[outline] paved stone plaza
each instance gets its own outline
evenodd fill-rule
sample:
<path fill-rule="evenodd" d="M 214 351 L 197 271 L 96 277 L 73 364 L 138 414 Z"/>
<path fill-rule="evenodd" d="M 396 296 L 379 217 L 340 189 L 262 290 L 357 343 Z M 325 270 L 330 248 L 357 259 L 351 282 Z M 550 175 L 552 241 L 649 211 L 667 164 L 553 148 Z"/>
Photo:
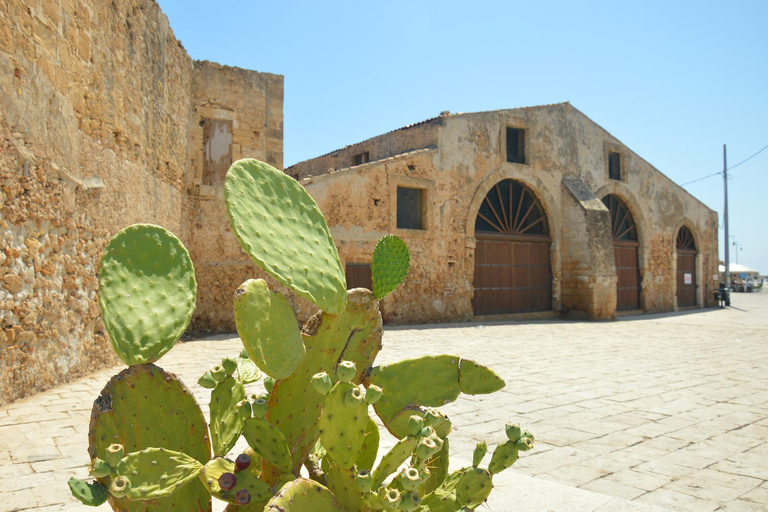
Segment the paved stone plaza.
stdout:
<path fill-rule="evenodd" d="M 476 440 L 485 439 L 491 444 L 503 440 L 504 422 L 517 420 L 536 435 L 536 449 L 523 455 L 513 469 L 541 483 L 542 479 L 596 493 L 681 510 L 768 511 L 768 293 L 734 294 L 733 308 L 630 317 L 603 323 L 552 321 L 511 322 L 387 328 L 379 362 L 390 362 L 406 357 L 445 352 L 465 356 L 494 368 L 508 383 L 504 391 L 485 397 L 463 397 L 444 409 L 453 419 L 452 450 L 460 459 L 469 460 Z M 87 510 L 71 498 L 65 481 L 72 475 L 85 477 L 86 439 L 92 401 L 119 366 L 0 408 L 0 511 L 31 510 Z M 199 402 L 207 405 L 209 392 L 194 385 L 200 374 L 220 358 L 240 352 L 238 339 L 218 336 L 177 346 L 159 362 L 165 369 L 179 374 L 194 390 Z M 577 509 L 567 505 L 544 508 L 558 512 Z"/>

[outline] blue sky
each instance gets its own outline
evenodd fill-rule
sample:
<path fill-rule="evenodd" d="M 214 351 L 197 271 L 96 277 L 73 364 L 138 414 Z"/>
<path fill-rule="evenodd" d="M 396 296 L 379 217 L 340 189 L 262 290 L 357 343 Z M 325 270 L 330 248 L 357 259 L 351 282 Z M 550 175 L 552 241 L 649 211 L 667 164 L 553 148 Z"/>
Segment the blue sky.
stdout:
<path fill-rule="evenodd" d="M 729 165 L 736 164 L 768 145 L 768 2 L 764 0 L 719 2 L 707 1 L 580 2 L 566 1 L 473 1 L 301 2 L 219 1 L 216 6 L 199 0 L 158 0 L 176 35 L 193 58 L 285 75 L 285 165 L 289 165 L 443 112 L 474 112 L 568 101 L 680 185 L 722 170 L 722 146 L 727 143 Z M 741 246 L 737 261 L 768 273 L 768 154 L 767 150 L 732 171 L 729 183 L 731 234 Z M 721 215 L 721 259 L 723 255 L 722 231 L 723 181 L 720 175 L 684 187 Z"/>

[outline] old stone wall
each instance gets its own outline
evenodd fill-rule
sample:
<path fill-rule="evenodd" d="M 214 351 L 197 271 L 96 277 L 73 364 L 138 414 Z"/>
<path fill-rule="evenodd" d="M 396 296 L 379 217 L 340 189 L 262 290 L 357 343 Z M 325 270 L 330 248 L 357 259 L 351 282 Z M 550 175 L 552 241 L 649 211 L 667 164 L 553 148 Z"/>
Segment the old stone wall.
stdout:
<path fill-rule="evenodd" d="M 676 256 L 674 244 L 679 225 L 687 225 L 695 235 L 700 254 L 697 269 L 700 306 L 710 305 L 714 284 L 711 280 L 717 257 L 717 214 L 710 210 L 569 104 L 443 116 L 425 124 L 435 141 L 419 151 L 390 156 L 365 165 L 337 170 L 302 181 L 326 214 L 343 257 L 356 263 L 367 263 L 375 239 L 389 232 L 402 236 L 414 253 L 413 271 L 402 288 L 384 305 L 385 319 L 400 322 L 459 321 L 472 318 L 475 237 L 474 224 L 479 206 L 494 185 L 505 178 L 520 181 L 536 194 L 547 214 L 551 235 L 552 310 L 594 319 L 614 318 L 616 313 L 616 276 L 608 211 L 600 201 L 608 192 L 618 194 L 629 205 L 640 233 L 641 308 L 647 311 L 668 311 L 676 308 Z M 420 123 L 294 166 L 289 171 L 299 176 L 312 174 L 337 162 L 347 162 L 369 143 L 385 147 L 387 138 L 397 134 L 398 140 L 418 140 L 420 135 L 400 133 L 428 130 Z M 396 186 L 424 189 L 424 230 L 396 229 Z M 525 164 L 506 162 L 506 126 L 525 130 Z M 621 152 L 623 180 L 608 179 L 608 150 Z M 575 178 L 585 195 L 578 198 L 563 182 Z"/>
<path fill-rule="evenodd" d="M 234 332 L 233 295 L 238 286 L 249 277 L 265 277 L 242 251 L 230 229 L 225 207 L 223 185 L 226 172 L 231 162 L 243 158 L 257 158 L 281 169 L 283 154 L 283 76 L 263 73 L 206 62 L 195 62 L 192 84 L 193 113 L 189 128 L 193 158 L 187 190 L 189 195 L 190 242 L 189 249 L 196 267 L 198 286 L 198 304 L 191 326 L 193 330 L 213 332 Z M 206 124 L 216 123 L 230 134 L 221 134 L 220 152 L 216 153 L 216 141 L 210 138 L 211 131 L 206 129 Z"/>

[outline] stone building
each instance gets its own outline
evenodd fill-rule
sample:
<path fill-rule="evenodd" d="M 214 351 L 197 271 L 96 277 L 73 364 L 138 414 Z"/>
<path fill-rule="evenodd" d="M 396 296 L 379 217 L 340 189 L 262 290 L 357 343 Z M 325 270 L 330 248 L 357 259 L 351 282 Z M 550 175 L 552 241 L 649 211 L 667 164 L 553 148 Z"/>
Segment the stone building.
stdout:
<path fill-rule="evenodd" d="M 198 279 L 198 308 L 191 327 L 198 329 L 222 329 L 231 324 L 231 293 L 242 280 L 253 275 L 253 268 L 227 229 L 221 183 L 231 160 L 251 156 L 281 167 L 283 147 L 283 76 L 193 61 L 170 30 L 167 18 L 153 0 L 10 0 L 0 4 L 0 286 L 0 405 L 116 361 L 98 315 L 97 274 L 102 249 L 115 232 L 134 222 L 159 223 L 176 234 L 190 250 Z"/>
<path fill-rule="evenodd" d="M 385 320 L 401 323 L 459 321 L 481 318 L 503 318 L 510 315 L 547 316 L 557 313 L 596 320 L 611 319 L 623 311 L 661 312 L 710 305 L 717 283 L 717 215 L 570 104 L 562 104 L 465 114 L 443 114 L 290 167 L 284 171 L 302 182 L 325 213 L 345 264 L 350 286 L 369 284 L 371 253 L 377 239 L 390 232 L 402 236 L 412 251 L 412 270 L 403 286 L 383 302 Z"/>

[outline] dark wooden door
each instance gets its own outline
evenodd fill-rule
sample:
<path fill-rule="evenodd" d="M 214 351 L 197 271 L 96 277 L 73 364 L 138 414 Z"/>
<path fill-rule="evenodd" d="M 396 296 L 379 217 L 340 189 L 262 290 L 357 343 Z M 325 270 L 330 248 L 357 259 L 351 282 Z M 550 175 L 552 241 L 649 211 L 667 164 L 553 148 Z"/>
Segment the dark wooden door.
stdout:
<path fill-rule="evenodd" d="M 641 281 L 639 267 L 639 246 L 637 228 L 630 210 L 621 198 L 610 193 L 601 200 L 610 212 L 615 261 L 617 277 L 617 310 L 622 311 L 640 309 L 640 299 Z"/>
<path fill-rule="evenodd" d="M 488 194 L 481 207 L 476 220 L 476 240 L 473 309 L 475 315 L 503 314 L 551 310 L 552 284 L 550 251 L 551 239 L 548 232 L 548 224 L 544 210 L 532 191 L 520 183 L 512 180 L 505 180 L 498 183 Z"/>
<path fill-rule="evenodd" d="M 640 278 L 638 260 L 638 245 L 620 244 L 614 241 L 614 251 L 617 275 L 617 310 L 634 310 L 640 308 L 639 295 L 640 297 Z"/>
<path fill-rule="evenodd" d="M 695 266 L 697 251 L 692 234 L 689 229 L 683 226 L 679 230 L 676 241 L 677 259 L 677 301 L 678 307 L 692 307 L 697 305 L 696 294 L 697 290 L 696 285 L 696 273 Z"/>

